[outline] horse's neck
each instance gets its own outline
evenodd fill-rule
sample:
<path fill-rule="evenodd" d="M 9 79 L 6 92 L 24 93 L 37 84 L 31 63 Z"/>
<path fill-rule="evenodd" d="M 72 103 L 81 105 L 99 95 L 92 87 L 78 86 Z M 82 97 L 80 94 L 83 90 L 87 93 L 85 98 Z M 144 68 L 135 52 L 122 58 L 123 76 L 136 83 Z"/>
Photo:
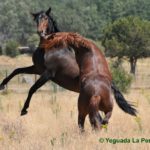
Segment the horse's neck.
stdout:
<path fill-rule="evenodd" d="M 57 33 L 61 31 L 56 27 L 54 27 L 53 31 L 47 34 Z"/>
<path fill-rule="evenodd" d="M 56 26 L 54 22 L 53 25 L 53 31 L 47 34 L 50 34 L 60 32 L 59 27 L 58 29 L 57 24 Z"/>
<path fill-rule="evenodd" d="M 54 27 L 54 31 L 53 31 L 47 34 L 50 35 L 51 35 L 51 34 L 60 32 L 60 30 L 56 27 Z M 46 40 L 44 38 L 40 36 L 40 41 L 39 45 L 44 41 L 42 40 Z"/>
<path fill-rule="evenodd" d="M 61 32 L 58 28 L 59 27 L 54 27 L 54 33 Z"/>

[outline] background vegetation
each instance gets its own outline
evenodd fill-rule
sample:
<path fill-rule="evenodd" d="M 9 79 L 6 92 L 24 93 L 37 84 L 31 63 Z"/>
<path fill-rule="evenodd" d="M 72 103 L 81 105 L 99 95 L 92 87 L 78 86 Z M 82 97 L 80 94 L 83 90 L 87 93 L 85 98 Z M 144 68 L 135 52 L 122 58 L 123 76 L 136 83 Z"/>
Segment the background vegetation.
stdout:
<path fill-rule="evenodd" d="M 60 30 L 65 31 L 75 31 L 80 33 L 85 36 L 94 40 L 101 40 L 103 34 L 103 30 L 108 24 L 113 22 L 119 18 L 130 16 L 137 16 L 143 19 L 150 20 L 150 1 L 148 0 L 117 0 L 77 0 L 42 0 L 44 1 L 38 0 L 0 0 L 0 21 L 1 19 L 0 28 L 0 44 L 3 45 L 8 40 L 13 39 L 17 40 L 21 44 L 28 44 L 28 38 L 35 33 L 35 25 L 29 12 L 35 12 L 48 9 L 48 7 L 52 6 L 52 11 L 59 26 Z"/>
<path fill-rule="evenodd" d="M 145 20 L 141 19 L 138 17 L 128 16 L 130 17 L 126 17 L 118 19 L 111 24 L 110 24 L 105 28 L 104 32 L 104 36 L 102 40 L 102 42 L 105 48 L 106 55 L 110 57 L 117 57 L 119 61 L 120 60 L 123 58 L 127 58 L 130 63 L 130 72 L 134 74 L 135 74 L 137 61 L 140 58 L 150 57 L 150 22 Z"/>
<path fill-rule="evenodd" d="M 19 54 L 17 47 L 20 46 L 28 46 L 33 50 L 38 44 L 38 37 L 36 34 L 36 27 L 30 12 L 36 12 L 47 9 L 52 6 L 52 12 L 54 17 L 57 22 L 58 26 L 61 31 L 71 31 L 78 32 L 84 36 L 91 39 L 100 45 L 103 45 L 107 56 L 112 57 L 117 57 L 119 63 L 121 59 L 127 59 L 130 63 L 130 72 L 135 74 L 137 61 L 139 58 L 148 57 L 150 56 L 150 1 L 148 0 L 104 0 L 48 0 L 18 0 L 2 0 L 0 3 L 0 55 L 3 54 L 8 55 L 14 57 Z M 118 69 L 112 67 L 112 72 L 119 87 L 120 83 L 126 80 L 127 87 L 131 84 L 130 75 L 126 74 L 121 74 L 125 77 L 119 75 L 118 71 L 122 72 L 122 67 L 116 68 Z M 125 87 L 120 87 L 125 90 Z"/>

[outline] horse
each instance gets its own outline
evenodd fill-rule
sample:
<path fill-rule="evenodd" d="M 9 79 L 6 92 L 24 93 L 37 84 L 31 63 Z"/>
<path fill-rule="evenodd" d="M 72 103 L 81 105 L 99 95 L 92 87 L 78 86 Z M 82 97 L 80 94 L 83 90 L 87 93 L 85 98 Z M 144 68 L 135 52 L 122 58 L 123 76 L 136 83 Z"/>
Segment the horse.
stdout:
<path fill-rule="evenodd" d="M 79 127 L 83 132 L 84 128 L 85 116 L 89 115 L 90 122 L 94 130 L 95 129 L 100 129 L 104 124 L 108 124 L 108 122 L 112 114 L 113 106 L 113 101 L 111 96 L 112 78 L 107 62 L 104 56 L 98 47 L 92 42 L 87 39 L 76 33 L 70 32 L 58 32 L 60 33 L 55 33 L 48 35 L 44 35 L 44 37 L 40 42 L 40 47 L 44 49 L 45 51 L 45 62 L 49 61 L 49 57 L 52 53 L 60 51 L 62 49 L 68 48 L 73 49 L 75 53 L 75 57 L 80 70 L 79 75 L 80 92 L 78 100 L 78 123 Z M 48 24 L 46 19 L 43 19 L 39 25 L 39 30 L 43 32 L 41 33 L 46 33 L 46 24 Z M 136 109 L 131 107 L 131 105 L 128 105 L 128 108 L 130 108 L 131 114 L 136 116 Z M 99 113 L 99 110 L 104 112 L 105 114 L 105 118 L 104 116 L 103 120 Z"/>
<path fill-rule="evenodd" d="M 28 67 L 15 69 L 8 77 L 4 79 L 0 85 L 0 89 L 3 89 L 8 82 L 16 75 L 24 73 L 29 74 L 36 74 L 40 75 L 40 77 L 36 82 L 30 89 L 28 93 L 28 95 L 23 108 L 21 112 L 21 116 L 27 114 L 27 109 L 29 106 L 30 101 L 32 96 L 36 91 L 39 88 L 43 85 L 49 80 L 51 80 L 61 86 L 69 90 L 80 93 L 79 82 L 79 68 L 76 62 L 74 54 L 70 52 L 69 48 L 61 49 L 61 51 L 57 52 L 53 52 L 49 57 L 49 62 L 45 63 L 45 51 L 42 47 L 38 47 L 34 53 L 32 57 L 33 63 L 33 65 Z M 37 26 L 41 25 L 39 24 L 44 17 L 48 22 L 46 26 L 42 26 L 47 29 L 43 31 L 42 32 L 42 28 L 38 28 L 38 33 L 40 37 L 41 42 L 45 35 L 48 35 L 52 33 L 56 33 L 60 31 L 59 30 L 56 23 L 51 14 L 51 9 L 50 7 L 47 11 L 43 11 L 36 13 L 32 13 L 32 15 L 37 24 Z M 133 111 L 134 111 L 130 104 L 126 101 L 124 97 L 121 93 L 117 88 L 113 82 L 112 81 L 111 88 L 117 103 L 120 108 L 125 112 L 129 114 L 134 115 Z M 53 71 L 47 71 L 47 68 Z"/>
<path fill-rule="evenodd" d="M 55 70 L 55 76 L 54 76 L 50 78 L 50 74 L 54 74 L 51 72 L 46 79 L 44 75 L 46 71 L 45 61 L 44 60 L 44 56 L 45 52 L 42 48 L 38 47 L 35 52 L 34 52 L 32 57 L 33 63 L 33 65 L 28 67 L 15 69 L 9 76 L 4 79 L 0 85 L 0 90 L 4 89 L 6 84 L 16 75 L 25 73 L 28 74 L 35 74 L 40 75 L 40 77 L 30 89 L 24 105 L 24 107 L 21 112 L 21 116 L 22 115 L 28 114 L 27 113 L 26 109 L 29 107 L 29 103 L 32 97 L 32 96 L 37 90 L 39 88 L 43 85 L 49 80 L 51 80 L 57 84 L 64 88 L 75 92 L 79 92 L 79 69 L 75 59 L 75 55 L 73 53 L 66 49 L 60 49 L 62 50 L 58 52 L 60 53 L 55 53 L 51 54 L 50 61 L 49 65 L 47 67 L 50 69 Z M 47 31 L 48 34 L 52 33 L 59 32 L 59 30 L 56 23 L 51 14 L 51 8 L 49 8 L 46 12 L 42 11 L 37 13 L 33 13 L 31 14 L 36 22 L 38 23 L 40 17 L 43 16 L 47 17 L 49 21 L 49 27 Z M 64 59 L 66 62 L 68 63 L 64 63 Z M 41 33 L 38 32 L 39 36 Z"/>

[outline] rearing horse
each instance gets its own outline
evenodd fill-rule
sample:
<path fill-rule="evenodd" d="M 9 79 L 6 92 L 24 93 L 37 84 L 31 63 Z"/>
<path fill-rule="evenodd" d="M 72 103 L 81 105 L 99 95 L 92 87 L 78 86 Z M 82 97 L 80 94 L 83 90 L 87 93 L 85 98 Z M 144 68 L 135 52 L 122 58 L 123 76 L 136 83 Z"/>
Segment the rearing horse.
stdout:
<path fill-rule="evenodd" d="M 51 53 L 51 55 L 49 58 L 49 64 L 45 64 L 45 62 L 44 58 L 45 52 L 43 48 L 38 47 L 34 53 L 32 57 L 33 63 L 33 65 L 28 67 L 20 68 L 15 69 L 9 76 L 4 79 L 0 85 L 0 90 L 4 89 L 6 84 L 15 76 L 19 74 L 25 74 L 23 73 L 30 74 L 36 74 L 40 75 L 40 77 L 36 82 L 30 89 L 28 93 L 28 95 L 23 108 L 21 112 L 21 115 L 25 115 L 27 113 L 27 109 L 29 106 L 29 104 L 33 94 L 43 85 L 48 81 L 51 80 L 55 82 L 57 84 L 67 89 L 75 92 L 79 92 L 79 69 L 75 59 L 75 55 L 73 53 L 66 49 L 62 49 L 57 53 Z M 51 9 L 50 7 L 47 11 L 43 11 L 36 13 L 32 14 L 33 17 L 37 24 L 38 26 L 41 18 L 46 18 L 48 21 L 46 33 L 49 34 L 59 32 L 59 30 L 55 21 L 51 15 Z M 47 68 L 53 71 L 51 71 L 47 74 L 49 74 L 45 79 L 44 73 L 46 72 Z M 43 32 L 38 32 L 39 36 L 43 35 Z M 52 73 L 55 72 L 55 76 L 51 77 Z M 64 59 L 66 62 L 68 63 L 64 63 Z M 40 37 L 41 41 L 42 37 Z"/>
<path fill-rule="evenodd" d="M 43 38 L 40 43 L 40 47 L 44 49 L 45 51 L 45 63 L 51 54 L 51 53 L 70 47 L 71 49 L 72 47 L 75 52 L 76 60 L 78 64 L 80 71 L 79 75 L 80 89 L 80 94 L 78 100 L 78 112 L 79 110 L 78 121 L 79 126 L 83 131 L 84 127 L 84 123 L 86 115 L 89 115 L 91 125 L 95 128 L 101 128 L 102 123 L 103 124 L 107 124 L 110 117 L 111 117 L 113 106 L 113 101 L 111 97 L 111 92 L 112 78 L 105 58 L 98 47 L 93 43 L 76 33 L 66 32 L 60 32 L 54 34 L 48 35 Z M 129 105 L 128 106 L 132 112 L 131 115 L 136 115 L 136 110 Z M 99 109 L 105 113 L 105 117 L 106 118 L 102 119 L 99 113 Z M 43 26 L 39 29 L 41 30 L 41 28 L 44 33 L 46 30 L 45 26 Z M 47 20 L 43 20 L 42 24 L 46 24 Z"/>

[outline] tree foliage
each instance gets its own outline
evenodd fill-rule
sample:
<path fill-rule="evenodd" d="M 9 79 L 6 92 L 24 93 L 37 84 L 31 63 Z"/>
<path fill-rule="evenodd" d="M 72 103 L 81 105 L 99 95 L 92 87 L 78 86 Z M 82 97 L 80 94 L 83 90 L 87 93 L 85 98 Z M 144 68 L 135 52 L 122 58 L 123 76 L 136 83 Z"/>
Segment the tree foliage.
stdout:
<path fill-rule="evenodd" d="M 107 56 L 114 57 L 118 57 L 119 59 L 125 57 L 129 59 L 131 66 L 131 73 L 135 73 L 135 70 L 137 59 L 141 58 L 148 57 L 150 56 L 150 40 L 149 42 L 150 36 L 150 22 L 148 21 L 143 20 L 138 17 L 129 16 L 131 17 L 127 17 L 119 19 L 113 22 L 113 24 L 108 25 L 108 26 L 104 31 L 104 37 L 103 42 L 102 42 L 105 48 L 106 54 Z"/>
<path fill-rule="evenodd" d="M 19 46 L 18 42 L 14 41 L 15 40 L 11 41 L 11 40 L 6 43 L 5 51 L 5 55 L 12 57 L 17 57 L 15 56 L 19 55 L 19 53 L 18 46 Z"/>
<path fill-rule="evenodd" d="M 150 20 L 150 1 L 148 0 L 117 0 L 77 0 L 42 0 L 44 1 L 38 0 L 0 0 L 0 21 L 1 19 L 0 28 L 0 45 L 5 43 L 7 40 L 14 39 L 23 45 L 27 44 L 27 40 L 32 34 L 36 32 L 32 18 L 29 12 L 35 12 L 48 9 L 48 7 L 52 6 L 52 11 L 61 31 L 71 31 L 78 32 L 85 36 L 94 40 L 100 40 L 102 36 L 103 29 L 107 24 L 112 22 L 119 18 L 131 15 L 139 16 L 145 19 Z"/>
<path fill-rule="evenodd" d="M 131 75 L 125 71 L 126 70 L 122 67 L 122 63 L 118 63 L 118 61 L 114 61 L 114 63 L 112 60 L 110 67 L 111 65 L 111 69 L 113 81 L 115 84 L 119 89 L 120 90 L 123 92 L 128 92 L 128 90 L 130 87 L 133 79 Z"/>

